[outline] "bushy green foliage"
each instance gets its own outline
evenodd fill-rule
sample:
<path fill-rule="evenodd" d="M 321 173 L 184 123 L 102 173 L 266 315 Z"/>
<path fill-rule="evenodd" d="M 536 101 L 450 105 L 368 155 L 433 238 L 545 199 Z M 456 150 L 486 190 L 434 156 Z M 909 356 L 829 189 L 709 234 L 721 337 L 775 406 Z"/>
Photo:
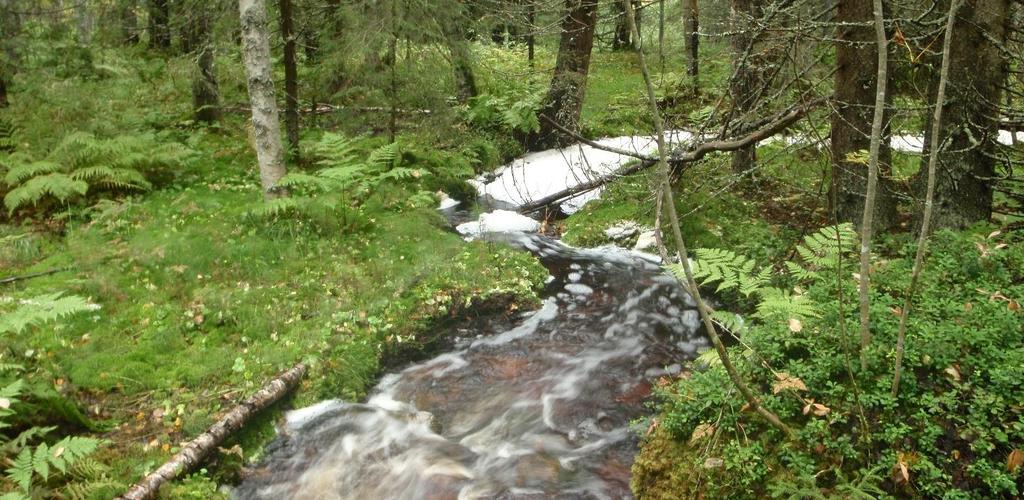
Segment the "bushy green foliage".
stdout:
<path fill-rule="evenodd" d="M 54 431 L 56 427 L 28 426 L 12 437 L 0 432 L 0 455 L 8 464 L 5 479 L 17 487 L 17 491 L 10 491 L 0 497 L 6 500 L 27 499 L 39 494 L 38 487 L 56 478 L 71 479 L 72 468 L 97 449 L 101 442 L 97 439 L 75 436 L 67 436 L 55 442 L 40 441 L 47 435 Z M 53 321 L 92 309 L 91 304 L 80 297 L 73 296 L 61 297 L 60 292 L 18 302 L 15 308 L 4 307 L 0 322 L 0 335 L 22 333 L 26 327 Z M 26 380 L 18 375 L 12 379 L 9 374 L 23 370 L 19 364 L 0 364 L 0 430 L 12 428 L 19 416 L 17 411 L 26 388 Z"/>
<path fill-rule="evenodd" d="M 123 192 L 146 191 L 152 187 L 151 179 L 173 176 L 185 160 L 189 151 L 178 145 L 162 141 L 152 134 L 124 135 L 109 139 L 102 139 L 87 133 L 75 133 L 68 136 L 41 160 L 34 160 L 28 153 L 16 153 L 0 159 L 6 171 L 3 181 L 9 189 L 3 200 L 10 214 L 28 206 L 44 204 L 43 208 L 56 208 L 84 198 L 89 192 L 115 194 Z"/>
<path fill-rule="evenodd" d="M 261 204 L 249 211 L 250 216 L 260 220 L 278 219 L 287 215 L 326 223 L 335 217 L 340 220 L 342 228 L 352 229 L 365 220 L 360 211 L 362 203 L 383 184 L 396 188 L 416 180 L 424 175 L 421 170 L 403 165 L 400 147 L 396 142 L 376 148 L 364 158 L 354 146 L 352 140 L 339 134 L 325 133 L 310 149 L 317 158 L 316 164 L 323 167 L 312 174 L 297 172 L 290 173 L 279 181 L 278 186 L 290 194 Z M 409 200 L 414 203 L 422 200 L 413 196 Z M 433 197 L 427 196 L 430 203 L 434 201 Z"/>
<path fill-rule="evenodd" d="M 714 365 L 672 382 L 661 390 L 659 425 L 686 444 L 679 480 L 709 497 L 866 497 L 880 494 L 942 498 L 1014 497 L 1024 492 L 1023 470 L 1010 459 L 1024 447 L 1024 342 L 1019 302 L 1024 295 L 1024 246 L 1019 235 L 986 237 L 989 227 L 961 233 L 943 232 L 936 235 L 908 328 L 905 380 L 897 397 L 890 395 L 894 338 L 914 252 L 909 237 L 896 239 L 876 266 L 872 302 L 872 334 L 868 371 L 861 371 L 856 359 L 857 329 L 856 279 L 848 272 L 838 275 L 823 268 L 804 277 L 801 285 L 818 312 L 795 327 L 781 322 L 755 322 L 743 333 L 743 347 L 732 348 L 743 376 L 752 382 L 764 403 L 797 430 L 797 441 L 786 444 L 777 431 L 742 410 L 746 402 L 734 391 L 722 390 L 730 385 L 722 369 Z M 827 263 L 829 240 L 812 237 L 801 252 L 806 262 Z M 705 467 L 708 458 L 721 459 L 721 467 Z M 762 461 L 768 467 L 751 467 L 750 460 Z"/>

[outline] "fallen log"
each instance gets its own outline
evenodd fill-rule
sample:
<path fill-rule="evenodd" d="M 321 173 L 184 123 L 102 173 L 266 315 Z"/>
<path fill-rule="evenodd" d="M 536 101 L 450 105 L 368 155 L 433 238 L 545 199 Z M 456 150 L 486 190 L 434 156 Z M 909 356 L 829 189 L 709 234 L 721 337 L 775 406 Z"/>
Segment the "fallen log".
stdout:
<path fill-rule="evenodd" d="M 723 152 L 734 151 L 768 138 L 788 128 L 806 115 L 809 111 L 826 102 L 828 99 L 816 99 L 787 111 L 760 128 L 738 138 L 705 142 L 687 151 L 672 151 L 667 162 L 675 169 L 700 160 L 712 152 Z M 640 154 L 602 145 L 596 142 L 585 139 L 562 127 L 556 127 L 562 132 L 594 148 L 640 159 L 640 162 L 619 169 L 611 173 L 577 185 L 522 205 L 518 209 L 519 213 L 527 214 L 536 212 L 546 207 L 600 187 L 618 178 L 639 172 L 655 164 L 655 158 Z"/>
<path fill-rule="evenodd" d="M 221 443 L 231 434 L 241 428 L 253 415 L 269 406 L 294 389 L 305 373 L 307 367 L 302 363 L 298 363 L 265 385 L 259 391 L 231 410 L 205 432 L 187 444 L 159 468 L 143 478 L 119 498 L 123 500 L 140 500 L 154 498 L 163 484 L 196 467 Z"/>

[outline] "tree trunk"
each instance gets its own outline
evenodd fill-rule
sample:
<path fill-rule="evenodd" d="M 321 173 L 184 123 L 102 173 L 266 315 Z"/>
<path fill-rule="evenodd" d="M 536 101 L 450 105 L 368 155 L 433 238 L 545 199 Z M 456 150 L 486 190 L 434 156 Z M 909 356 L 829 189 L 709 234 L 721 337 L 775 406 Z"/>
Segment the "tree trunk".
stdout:
<path fill-rule="evenodd" d="M 211 29 L 211 16 L 210 7 L 204 6 L 199 6 L 196 13 L 195 28 L 198 34 L 198 43 L 197 66 L 193 81 L 193 98 L 195 117 L 198 122 L 213 123 L 219 120 L 221 116 L 219 101 L 219 90 L 215 67 L 215 49 L 212 38 Z"/>
<path fill-rule="evenodd" d="M 753 19 L 760 18 L 761 0 L 731 0 L 731 28 L 734 33 L 730 41 L 732 51 L 734 75 L 728 86 L 733 104 L 732 115 L 742 122 L 756 102 L 757 79 L 758 75 L 752 48 L 755 40 Z M 733 153 L 731 163 L 733 173 L 740 174 L 756 167 L 757 162 L 756 145 L 751 145 Z"/>
<path fill-rule="evenodd" d="M 262 187 L 266 199 L 274 199 L 282 194 L 276 186 L 278 182 L 286 173 L 284 162 L 277 105 L 275 99 L 274 85 L 271 74 L 271 60 L 267 22 L 267 17 L 264 0 L 239 0 L 243 59 L 246 68 L 248 89 L 251 105 L 254 145 L 258 160 Z"/>
<path fill-rule="evenodd" d="M 290 392 L 298 385 L 306 371 L 306 365 L 299 363 L 268 383 L 255 394 L 231 410 L 205 432 L 190 442 L 154 472 L 146 476 L 120 497 L 119 500 L 139 500 L 155 498 L 163 484 L 196 467 L 231 434 L 243 427 L 253 415 L 274 403 Z"/>
<path fill-rule="evenodd" d="M 556 64 L 550 87 L 540 114 L 577 133 L 580 129 L 579 120 L 586 89 L 586 85 L 597 17 L 597 0 L 566 0 L 566 15 L 563 20 L 562 31 Z M 546 120 L 541 120 L 541 130 L 527 139 L 530 149 L 539 150 L 566 144 L 569 139 L 558 133 Z"/>
<path fill-rule="evenodd" d="M 293 23 L 293 15 L 292 0 L 279 0 L 280 18 L 280 25 L 282 36 L 284 40 L 283 53 L 283 59 L 285 75 L 285 121 L 286 133 L 289 146 L 289 155 L 294 161 L 298 162 L 300 158 L 299 135 L 298 91 L 296 49 L 295 33 Z"/>
<path fill-rule="evenodd" d="M 443 34 L 449 50 L 456 89 L 456 98 L 459 103 L 464 103 L 477 95 L 478 91 L 472 65 L 473 56 L 466 35 L 466 30 L 463 24 L 461 13 L 455 15 L 453 19 L 442 21 Z"/>
<path fill-rule="evenodd" d="M 6 76 L 5 72 L 0 68 L 0 108 L 4 108 L 9 107 L 10 103 L 8 95 Z"/>
<path fill-rule="evenodd" d="M 687 73 L 690 78 L 691 86 L 695 94 L 699 89 L 699 60 L 698 56 L 699 48 L 699 16 L 697 0 L 684 0 L 683 5 L 684 10 L 683 15 L 684 35 L 687 67 Z"/>
<path fill-rule="evenodd" d="M 169 21 L 170 14 L 169 7 L 169 0 L 149 0 L 149 32 L 150 38 L 149 43 L 151 48 L 162 50 L 166 50 L 170 48 L 171 42 L 171 37 Z"/>
<path fill-rule="evenodd" d="M 536 15 L 536 0 L 527 0 L 528 4 L 527 9 L 527 22 L 528 34 L 527 38 L 528 60 L 530 67 L 533 67 L 535 55 L 535 39 L 536 25 L 535 21 Z"/>
<path fill-rule="evenodd" d="M 9 106 L 9 87 L 18 58 L 18 54 L 15 49 L 15 37 L 20 30 L 20 16 L 16 11 L 15 6 L 11 0 L 0 0 L 0 108 L 5 108 Z"/>
<path fill-rule="evenodd" d="M 960 10 L 954 29 L 950 70 L 942 127 L 943 144 L 927 144 L 928 150 L 937 149 L 939 165 L 935 182 L 934 205 L 934 228 L 962 228 L 991 217 L 996 159 L 998 124 L 998 104 L 1002 98 L 1002 85 L 1009 69 L 999 47 L 1007 41 L 1010 0 L 967 0 Z M 913 181 L 913 189 L 918 199 L 926 192 L 927 176 L 920 172 Z"/>
<path fill-rule="evenodd" d="M 93 19 L 93 14 L 90 8 L 90 2 L 87 0 L 77 0 L 74 9 L 77 44 L 83 46 L 87 46 L 91 45 L 94 20 Z"/>
<path fill-rule="evenodd" d="M 626 2 L 630 0 L 614 0 L 613 5 L 615 20 L 615 28 L 612 43 L 612 50 L 616 51 L 629 49 L 631 45 L 630 42 L 630 32 L 626 15 Z"/>
<path fill-rule="evenodd" d="M 836 38 L 835 98 L 837 105 L 831 120 L 831 146 L 834 208 L 837 222 L 851 222 L 860 227 L 864 209 L 868 171 L 865 157 L 857 153 L 869 151 L 872 116 L 877 88 L 877 46 L 871 25 L 872 15 L 872 0 L 847 0 L 839 3 L 836 20 L 840 25 Z M 882 140 L 879 153 L 879 185 L 873 215 L 873 226 L 879 230 L 886 230 L 895 226 L 898 221 L 896 187 L 888 176 L 891 154 L 887 140 Z M 858 155 L 860 159 L 854 160 L 849 155 Z"/>
<path fill-rule="evenodd" d="M 121 39 L 125 45 L 134 45 L 139 42 L 138 21 L 135 9 L 136 7 L 135 0 L 124 1 L 123 9 L 121 12 Z"/>

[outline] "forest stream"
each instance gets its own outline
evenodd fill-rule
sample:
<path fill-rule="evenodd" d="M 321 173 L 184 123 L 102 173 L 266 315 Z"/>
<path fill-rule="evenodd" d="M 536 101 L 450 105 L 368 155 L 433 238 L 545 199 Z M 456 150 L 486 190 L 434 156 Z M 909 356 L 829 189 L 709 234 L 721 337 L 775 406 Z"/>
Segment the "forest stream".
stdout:
<path fill-rule="evenodd" d="M 285 433 L 269 448 L 267 460 L 234 492 L 237 498 L 281 499 L 514 498 L 628 498 L 630 471 L 639 436 L 631 421 L 648 413 L 644 404 L 657 377 L 679 373 L 681 359 L 691 359 L 707 342 L 698 329 L 698 314 L 691 299 L 675 281 L 644 256 L 621 249 L 574 249 L 544 236 L 495 233 L 494 237 L 534 252 L 552 273 L 541 308 L 522 316 L 512 328 L 484 333 L 458 341 L 456 349 L 382 378 L 365 404 L 326 402 L 289 414 Z"/>

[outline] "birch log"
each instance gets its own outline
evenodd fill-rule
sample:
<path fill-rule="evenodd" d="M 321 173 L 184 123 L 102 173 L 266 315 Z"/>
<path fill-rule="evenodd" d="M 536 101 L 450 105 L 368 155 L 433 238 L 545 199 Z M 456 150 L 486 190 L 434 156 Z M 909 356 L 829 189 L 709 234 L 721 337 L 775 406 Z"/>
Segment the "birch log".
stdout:
<path fill-rule="evenodd" d="M 306 371 L 306 364 L 298 363 L 267 384 L 256 393 L 230 411 L 205 432 L 187 444 L 183 448 L 160 467 L 142 479 L 118 499 L 125 500 L 140 500 L 154 498 L 163 484 L 196 467 L 221 443 L 231 434 L 241 428 L 253 415 L 271 405 L 296 387 Z"/>
<path fill-rule="evenodd" d="M 265 199 L 273 199 L 283 194 L 276 187 L 276 183 L 286 174 L 280 126 L 271 69 L 271 60 L 266 9 L 264 0 L 239 0 L 243 60 L 246 68 L 248 91 L 251 105 L 254 145 L 258 160 L 261 182 Z"/>

